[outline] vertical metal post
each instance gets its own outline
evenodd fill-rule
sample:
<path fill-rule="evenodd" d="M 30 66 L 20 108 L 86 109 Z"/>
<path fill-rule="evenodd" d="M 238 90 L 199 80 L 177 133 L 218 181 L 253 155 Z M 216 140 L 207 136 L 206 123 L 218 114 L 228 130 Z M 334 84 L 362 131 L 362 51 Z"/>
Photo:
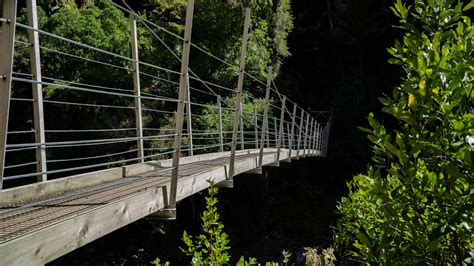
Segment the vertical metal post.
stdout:
<path fill-rule="evenodd" d="M 241 97 L 243 85 L 243 80 L 245 72 L 245 65 L 247 50 L 248 35 L 250 24 L 250 8 L 246 8 L 245 13 L 244 29 L 243 34 L 241 53 L 240 62 L 239 75 L 238 82 L 236 90 L 236 98 L 234 122 L 233 127 L 232 144 L 230 158 L 229 173 L 228 177 L 230 180 L 234 176 L 235 168 L 235 157 L 237 142 L 237 132 L 239 124 L 241 107 L 240 102 L 241 104 Z"/>
<path fill-rule="evenodd" d="M 273 146 L 277 148 L 278 146 L 278 131 L 277 118 L 278 117 L 274 116 L 274 136 L 275 146 Z"/>
<path fill-rule="evenodd" d="M 291 149 L 290 146 L 290 128 L 289 123 L 286 123 L 286 133 L 287 131 L 286 135 L 287 145 L 286 147 L 290 150 Z M 291 158 L 291 152 L 289 155 L 289 158 Z"/>
<path fill-rule="evenodd" d="M 255 109 L 255 107 L 253 111 L 254 123 L 254 129 L 255 145 L 255 149 L 258 149 L 258 120 L 257 113 Z"/>
<path fill-rule="evenodd" d="M 327 124 L 322 130 L 322 139 L 321 146 L 322 154 L 324 155 L 325 144 L 326 134 L 325 135 Z"/>
<path fill-rule="evenodd" d="M 270 128 L 269 130 L 268 116 L 267 119 L 265 121 L 266 127 L 267 125 L 266 136 L 266 142 L 267 148 L 270 148 L 270 132 L 269 134 Z"/>
<path fill-rule="evenodd" d="M 303 155 L 306 156 L 307 152 L 306 150 L 308 146 L 307 147 L 308 135 L 308 130 L 310 118 L 310 114 L 308 113 L 306 116 L 307 120 L 306 118 L 306 124 L 304 134 L 304 142 L 303 151 Z"/>
<path fill-rule="evenodd" d="M 260 148 L 259 161 L 258 165 L 261 169 L 263 162 L 263 158 L 265 139 L 267 140 L 267 146 L 269 146 L 268 127 L 268 113 L 269 103 L 270 89 L 273 72 L 273 68 L 270 65 L 267 69 L 267 80 L 265 96 L 264 108 L 262 124 L 262 127 L 260 143 Z"/>
<path fill-rule="evenodd" d="M 244 134 L 243 111 L 243 107 L 241 102 L 240 105 L 240 129 L 241 135 L 240 133 L 241 139 L 241 150 L 244 150 L 245 148 L 245 142 L 244 138 L 245 138 Z"/>
<path fill-rule="evenodd" d="M 294 133 L 296 118 L 297 105 L 295 103 L 294 105 L 292 117 L 292 123 L 290 135 L 289 150 L 289 156 L 291 159 L 292 155 L 294 137 Z"/>
<path fill-rule="evenodd" d="M 321 151 L 324 157 L 324 153 L 325 137 L 325 130 L 327 126 L 326 124 L 326 126 L 322 128 L 321 135 Z"/>
<path fill-rule="evenodd" d="M 316 144 L 318 140 L 317 138 L 318 138 L 319 123 L 317 121 L 316 124 L 316 130 L 314 132 L 314 140 L 313 144 L 314 148 L 313 146 L 314 154 L 316 155 L 318 154 L 316 148 Z"/>
<path fill-rule="evenodd" d="M 282 101 L 281 111 L 280 116 L 280 121 L 278 138 L 277 147 L 277 162 L 281 161 L 280 160 L 280 155 L 281 145 L 283 140 L 284 126 L 285 112 L 286 96 L 283 96 Z"/>
<path fill-rule="evenodd" d="M 320 134 L 319 141 L 319 151 L 322 152 L 323 134 L 322 134 L 323 132 L 323 128 L 325 127 L 321 126 L 319 133 Z"/>
<path fill-rule="evenodd" d="M 137 146 L 137 150 L 139 161 L 143 163 L 144 161 L 143 136 L 142 111 L 141 99 L 140 76 L 139 67 L 138 46 L 138 42 L 136 22 L 136 17 L 132 13 L 130 16 L 130 22 L 132 46 L 132 57 L 133 61 L 132 66 L 133 80 L 135 100 L 134 99 L 135 109 L 135 120 L 136 126 Z"/>
<path fill-rule="evenodd" d="M 304 112 L 303 108 L 302 110 L 300 120 L 300 124 L 298 132 L 297 152 L 297 157 L 299 160 L 300 154 L 301 145 L 303 130 Z"/>
<path fill-rule="evenodd" d="M 222 115 L 222 112 L 221 97 L 219 96 L 217 97 L 218 111 L 218 122 L 219 136 L 220 152 L 222 152 L 224 151 L 223 134 Z"/>
<path fill-rule="evenodd" d="M 320 153 L 321 153 L 321 143 L 322 139 L 321 136 L 322 138 L 321 132 L 322 134 L 322 126 L 321 126 L 318 131 L 318 146 L 317 148 Z"/>
<path fill-rule="evenodd" d="M 179 164 L 181 148 L 182 134 L 184 110 L 185 106 L 186 93 L 187 79 L 189 60 L 191 38 L 194 6 L 194 0 L 188 0 L 186 15 L 185 30 L 184 35 L 180 81 L 179 88 L 179 96 L 177 107 L 176 126 L 173 155 L 172 172 L 171 176 L 170 197 L 168 209 L 172 210 L 176 208 L 176 199 L 179 168 Z"/>
<path fill-rule="evenodd" d="M 326 157 L 328 152 L 329 140 L 331 127 L 333 116 L 332 118 L 332 113 L 329 119 L 325 129 L 324 150 L 324 156 Z"/>
<path fill-rule="evenodd" d="M 315 131 L 315 135 L 314 146 L 315 154 L 317 157 L 318 153 L 318 144 L 319 132 L 320 124 L 321 123 L 317 122 L 317 126 Z"/>
<path fill-rule="evenodd" d="M 309 148 L 309 154 L 312 155 L 313 153 L 313 146 L 314 134 L 316 125 L 316 121 L 313 119 L 311 119 L 311 125 L 310 138 L 309 145 L 310 143 Z"/>
<path fill-rule="evenodd" d="M 38 182 L 42 182 L 47 181 L 47 170 L 46 157 L 44 117 L 42 84 L 41 61 L 39 38 L 38 32 L 34 30 L 28 30 L 28 37 L 31 44 L 30 49 L 30 60 L 32 79 L 36 82 L 32 84 L 33 105 L 35 138 L 35 143 L 41 144 L 36 149 L 36 158 L 37 162 L 36 169 L 38 174 L 37 179 Z M 36 0 L 27 0 L 28 20 L 28 25 L 34 29 L 38 29 L 38 21 Z"/>
<path fill-rule="evenodd" d="M 186 85 L 187 83 L 186 90 L 186 106 L 185 104 L 187 123 L 187 129 L 189 145 L 189 155 L 192 156 L 194 155 L 193 150 L 193 145 L 192 126 L 192 116 L 191 105 L 190 90 L 189 75 L 189 71 L 186 76 L 187 80 Z"/>
<path fill-rule="evenodd" d="M 307 134 L 307 142 L 306 151 L 306 155 L 310 155 L 311 138 L 311 133 L 313 125 L 313 121 L 312 118 L 310 118 L 309 127 Z"/>
<path fill-rule="evenodd" d="M 314 123 L 312 131 L 311 148 L 310 146 L 311 154 L 313 155 L 315 154 L 314 149 L 315 138 L 316 134 L 317 122 L 318 121 L 314 120 Z"/>
<path fill-rule="evenodd" d="M 3 6 L 2 17 L 8 21 L 6 22 L 0 22 L 1 27 L 0 42 L 0 51 L 2 56 L 0 58 L 0 191 L 2 188 L 3 184 L 5 161 L 7 137 L 9 109 L 12 81 L 12 70 L 14 50 L 15 31 L 16 17 L 17 1 L 9 1 L 3 0 Z"/>

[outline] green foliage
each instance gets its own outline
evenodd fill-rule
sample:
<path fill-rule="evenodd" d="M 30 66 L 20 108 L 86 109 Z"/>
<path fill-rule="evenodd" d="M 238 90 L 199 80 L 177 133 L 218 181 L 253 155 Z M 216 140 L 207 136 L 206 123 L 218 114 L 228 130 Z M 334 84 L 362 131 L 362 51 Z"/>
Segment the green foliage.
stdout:
<path fill-rule="evenodd" d="M 130 108 L 113 109 L 104 106 L 118 106 L 129 107 L 134 105 L 133 98 L 85 92 L 60 86 L 67 85 L 109 91 L 113 89 L 132 91 L 132 62 L 46 35 L 40 34 L 42 71 L 44 81 L 56 85 L 43 86 L 46 116 L 45 124 L 48 129 L 54 124 L 59 129 L 95 129 L 134 128 L 135 118 Z M 131 57 L 130 21 L 128 15 L 117 8 L 108 0 L 65 0 L 51 1 L 39 0 L 38 5 L 39 29 L 87 45 L 126 57 Z M 190 60 L 190 68 L 201 78 L 232 89 L 236 84 L 240 54 L 243 20 L 241 6 L 231 1 L 198 0 L 195 4 L 193 27 L 193 42 L 217 57 L 232 63 L 231 67 L 194 48 Z M 283 53 L 277 55 L 274 48 L 273 25 L 277 15 L 269 12 L 256 11 L 252 12 L 253 32 L 248 49 L 246 71 L 261 80 L 266 80 L 266 67 L 273 57 L 282 58 Z M 181 64 L 169 50 L 181 57 L 182 40 L 155 28 L 153 34 L 138 20 L 137 25 L 140 61 L 177 71 Z M 142 0 L 129 3 L 145 18 L 177 35 L 183 34 L 187 0 Z M 140 80 L 141 90 L 144 95 L 156 95 L 173 98 L 177 97 L 179 77 L 144 64 L 140 68 Z M 176 106 L 165 101 L 143 101 L 143 128 L 156 128 L 165 130 L 174 128 Z M 30 73 L 29 49 L 27 31 L 19 28 L 16 35 L 18 43 L 15 48 L 14 72 Z M 84 139 L 96 139 L 134 137 L 133 131 L 83 133 L 71 134 L 47 133 L 48 141 L 64 141 Z M 60 158 L 79 158 L 97 155 L 97 148 L 91 145 L 75 149 L 48 149 L 47 157 L 52 160 Z M 33 127 L 31 105 L 26 111 L 24 105 L 12 105 L 12 113 L 18 114 L 10 124 L 14 128 Z M 172 141 L 159 139 L 145 141 L 146 156 L 170 149 Z M 31 84 L 16 82 L 12 91 L 13 97 L 31 98 Z M 250 78 L 245 78 L 244 90 L 256 97 L 261 96 L 262 86 Z M 104 153 L 116 153 L 135 148 L 133 141 L 104 147 Z M 204 119 L 194 118 L 193 125 L 199 130 L 217 126 L 217 119 Z M 91 164 L 87 160 L 52 164 L 50 170 Z M 192 94 L 193 101 L 203 104 L 212 104 L 216 99 L 202 93 Z M 228 101 L 226 106 L 233 108 L 235 104 L 229 91 L 217 91 Z M 13 142 L 26 143 L 31 141 L 30 136 L 18 135 L 12 137 Z M 27 24 L 27 11 L 23 7 L 18 18 L 19 23 Z M 191 79 L 191 87 L 208 91 L 200 82 Z M 206 108 L 194 107 L 193 114 L 212 113 Z M 23 156 L 8 159 L 11 164 L 21 163 Z M 99 158 L 97 163 L 106 163 L 120 158 Z M 231 121 L 231 112 L 225 112 L 224 125 Z M 131 159 L 135 153 L 118 155 L 122 159 Z M 280 28 L 289 32 L 289 24 L 281 22 Z M 253 104 L 245 103 L 244 108 L 253 112 L 248 106 L 260 105 L 259 101 Z M 91 106 L 80 106 L 73 104 L 58 104 L 60 102 L 89 104 Z M 274 7 L 273 3 L 269 2 L 263 8 L 268 11 Z M 286 44 L 286 37 L 277 39 L 281 46 Z M 251 116 L 245 115 L 246 124 L 254 120 Z M 155 35 L 162 39 L 166 46 L 157 39 Z M 152 159 L 168 157 L 164 155 Z M 189 143 L 185 138 L 183 145 Z M 166 111 L 159 114 L 156 110 Z"/>
<path fill-rule="evenodd" d="M 236 266 L 247 266 L 258 265 L 262 265 L 261 263 L 257 263 L 259 262 L 254 258 L 245 259 L 245 257 L 241 256 L 239 260 L 236 264 Z M 291 252 L 290 252 L 283 250 L 282 253 L 283 258 L 282 260 L 283 264 L 281 264 L 286 266 L 289 265 L 290 260 L 291 256 Z M 265 262 L 264 265 L 267 266 L 279 266 L 280 264 L 276 262 Z"/>
<path fill-rule="evenodd" d="M 186 248 L 181 249 L 186 255 L 192 258 L 191 265 L 221 265 L 226 263 L 230 260 L 230 256 L 226 250 L 230 249 L 228 235 L 223 231 L 224 225 L 219 220 L 219 214 L 217 211 L 217 206 L 218 200 L 216 196 L 219 188 L 214 187 L 213 181 L 209 181 L 210 187 L 208 190 L 209 196 L 206 197 L 206 209 L 201 216 L 203 233 L 195 237 L 189 236 L 185 230 L 183 233 L 183 240 L 186 246 Z"/>
<path fill-rule="evenodd" d="M 196 117 L 193 122 L 196 127 L 197 128 L 210 131 L 215 131 L 218 127 L 218 111 L 217 104 L 208 104 L 208 107 L 202 108 L 200 116 Z M 254 115 L 253 117 L 254 110 L 257 115 L 262 115 L 264 108 L 264 99 L 254 99 L 254 101 L 250 101 L 244 96 L 242 99 L 242 108 L 243 112 L 242 119 L 244 122 L 244 129 L 254 129 Z M 229 106 L 235 106 L 235 97 L 226 97 L 223 101 L 222 106 L 223 108 L 228 107 L 222 111 L 222 123 L 223 131 L 231 131 L 233 126 L 234 115 L 233 111 L 228 109 Z"/>
<path fill-rule="evenodd" d="M 323 266 L 334 266 L 336 261 L 336 257 L 333 253 L 333 249 L 331 248 L 321 250 L 321 254 L 319 254 L 318 250 L 313 248 L 306 247 L 304 255 L 306 259 L 306 265 Z"/>
<path fill-rule="evenodd" d="M 217 208 L 218 199 L 217 198 L 218 188 L 215 187 L 213 180 L 208 180 L 210 186 L 208 190 L 209 195 L 205 197 L 206 203 L 206 209 L 201 216 L 202 225 L 201 223 L 203 233 L 197 236 L 191 236 L 184 230 L 182 239 L 185 244 L 186 248 L 180 248 L 184 254 L 191 258 L 191 265 L 223 265 L 228 264 L 230 260 L 230 256 L 227 252 L 230 248 L 228 235 L 223 231 L 224 227 L 221 221 Z M 307 252 L 304 253 L 308 265 L 333 265 L 336 260 L 332 249 L 322 250 L 321 256 L 316 249 L 309 248 L 305 248 Z M 275 262 L 266 262 L 262 265 L 271 266 L 285 265 L 291 265 L 291 252 L 283 250 L 281 263 Z M 235 265 L 242 266 L 261 265 L 255 258 L 251 257 L 247 259 L 241 256 Z M 169 261 L 162 265 L 159 257 L 150 263 L 157 265 L 169 266 Z"/>
<path fill-rule="evenodd" d="M 155 260 L 150 263 L 156 266 L 170 266 L 170 263 L 168 261 L 164 263 L 163 264 L 159 258 L 156 258 Z"/>
<path fill-rule="evenodd" d="M 367 173 L 358 175 L 349 183 L 350 195 L 342 199 L 338 207 L 341 216 L 336 229 L 336 242 L 339 248 L 349 248 L 349 255 L 354 259 L 367 263 L 385 263 L 418 264 L 422 263 L 461 264 L 474 248 L 472 241 L 472 225 L 474 221 L 472 195 L 472 149 L 467 142 L 467 137 L 474 135 L 474 118 L 472 106 L 473 97 L 472 93 L 474 66 L 473 40 L 474 32 L 470 18 L 462 14 L 473 6 L 472 2 L 465 6 L 452 0 L 445 1 L 439 0 L 415 1 L 413 5 L 407 6 L 398 0 L 392 9 L 400 21 L 399 27 L 405 31 L 403 42 L 396 41 L 394 47 L 387 50 L 394 56 L 389 62 L 403 66 L 406 74 L 400 85 L 393 90 L 393 98 L 379 99 L 384 106 L 383 111 L 393 116 L 400 123 L 396 129 L 388 130 L 370 113 L 369 118 L 370 129 L 364 129 L 373 145 L 373 165 L 369 166 Z"/>

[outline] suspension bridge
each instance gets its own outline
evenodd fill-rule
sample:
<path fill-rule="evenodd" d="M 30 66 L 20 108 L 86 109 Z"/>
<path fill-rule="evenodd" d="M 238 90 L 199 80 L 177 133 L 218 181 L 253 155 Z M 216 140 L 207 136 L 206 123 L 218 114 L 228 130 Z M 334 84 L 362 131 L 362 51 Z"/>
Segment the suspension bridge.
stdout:
<path fill-rule="evenodd" d="M 141 218 L 176 219 L 176 202 L 208 188 L 210 178 L 219 186 L 232 188 L 234 177 L 242 173 L 262 174 L 262 167 L 278 167 L 280 163 L 312 156 L 326 156 L 330 124 L 330 112 L 308 112 L 279 92 L 274 82 L 272 66 L 267 68 L 267 81 L 262 81 L 245 70 L 248 43 L 252 33 L 250 9 L 245 9 L 240 62 L 237 67 L 191 42 L 194 1 L 188 0 L 183 37 L 152 22 L 134 12 L 129 6 L 109 3 L 130 19 L 129 27 L 123 30 L 129 33 L 131 42 L 130 55 L 126 55 L 65 37 L 39 28 L 36 0 L 26 0 L 27 22 L 17 22 L 17 0 L 3 0 L 0 21 L 0 192 L 0 265 L 37 265 L 49 262 L 92 241 Z M 225 67 L 238 69 L 238 80 L 235 88 L 200 78 L 188 67 L 191 49 L 218 61 Z M 179 62 L 180 69 L 174 69 L 139 60 L 144 50 L 139 41 L 139 32 L 151 38 Z M 127 83 L 115 85 L 89 82 L 85 79 L 68 79 L 69 75 L 59 75 L 48 65 L 63 64 L 70 73 L 80 72 L 91 66 L 98 66 L 101 75 L 116 75 L 129 81 Z M 264 98 L 257 98 L 252 92 L 256 89 L 244 86 L 246 77 L 261 86 L 265 93 Z M 163 36 L 182 42 L 181 56 L 167 45 Z M 26 65 L 22 59 L 25 54 L 28 59 Z M 86 123 L 94 116 L 94 123 Z M 41 62 L 46 56 L 49 62 Z"/>

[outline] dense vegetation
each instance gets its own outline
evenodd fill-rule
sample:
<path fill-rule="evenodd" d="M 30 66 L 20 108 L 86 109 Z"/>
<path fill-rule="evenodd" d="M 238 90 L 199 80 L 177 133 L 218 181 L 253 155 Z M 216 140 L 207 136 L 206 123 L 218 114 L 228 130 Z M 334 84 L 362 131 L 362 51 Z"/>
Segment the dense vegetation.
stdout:
<path fill-rule="evenodd" d="M 123 93 L 132 92 L 132 65 L 129 61 L 40 34 L 42 71 L 44 81 L 57 85 L 44 86 L 45 126 L 47 130 L 55 130 L 46 133 L 47 142 L 134 137 L 136 132 L 125 129 L 135 128 L 134 111 L 129 108 L 115 109 L 100 106 L 133 106 L 133 98 L 90 93 L 65 88 L 58 85 L 77 85 L 107 91 L 119 89 Z M 64 0 L 60 1 L 38 1 L 39 29 L 125 57 L 131 57 L 130 23 L 128 15 L 113 5 L 110 0 L 87 1 Z M 193 43 L 217 57 L 231 63 L 231 67 L 197 49 L 192 49 L 189 68 L 202 79 L 229 88 L 236 87 L 243 25 L 242 4 L 235 1 L 222 1 L 200 0 L 195 3 L 193 30 Z M 246 71 L 256 79 L 266 81 L 266 65 L 273 65 L 277 76 L 283 59 L 290 55 L 287 45 L 287 37 L 293 26 L 288 1 L 249 1 L 245 4 L 252 9 L 252 30 L 249 42 Z M 151 29 L 138 22 L 139 58 L 143 62 L 179 72 L 182 41 L 156 28 Z M 183 32 L 186 1 L 147 0 L 143 1 L 131 1 L 132 8 L 150 21 L 180 36 Z M 141 93 L 163 97 L 177 98 L 177 76 L 145 65 L 141 65 Z M 162 128 L 161 135 L 174 128 L 175 105 L 162 101 L 142 101 L 142 108 L 149 110 L 161 110 L 161 113 L 144 111 L 143 128 Z M 90 164 L 90 160 L 66 161 L 62 159 L 84 158 L 98 155 L 95 146 L 85 146 L 72 149 L 47 149 L 48 170 L 54 170 Z M 195 107 L 192 113 L 197 115 L 193 121 L 193 128 L 204 130 L 217 129 L 216 97 L 211 94 L 193 93 L 193 101 L 210 107 Z M 253 121 L 252 112 L 263 112 L 262 98 L 264 87 L 254 79 L 246 78 L 244 86 L 244 121 Z M 31 103 L 25 102 L 13 102 L 11 108 L 16 117 L 10 121 L 10 131 L 33 128 Z M 95 164 L 132 160 L 136 154 L 123 152 L 136 149 L 132 141 L 103 146 L 102 154 L 122 154 L 114 157 L 97 158 Z M 29 47 L 24 44 L 28 41 L 26 30 L 18 30 L 14 71 L 18 73 L 29 73 Z M 13 89 L 13 98 L 31 98 L 30 84 L 17 82 Z M 34 150 L 25 150 L 7 158 L 9 166 L 24 163 L 25 158 L 34 158 Z M 170 148 L 172 140 L 157 140 L 145 142 L 145 148 L 163 151 Z M 223 98 L 223 107 L 234 108 L 233 92 L 217 91 Z M 27 143 L 32 141 L 32 135 L 9 135 L 9 143 Z M 233 113 L 228 109 L 223 112 L 223 127 L 225 131 L 231 130 Z M 23 174 L 33 171 L 33 166 L 8 170 L 7 175 Z M 27 16 L 24 3 L 20 3 L 19 23 L 27 24 Z M 65 133 L 57 130 L 80 130 L 86 131 L 95 129 L 119 129 L 115 131 L 100 131 Z M 199 81 L 190 80 L 191 86 L 209 92 Z M 50 175 L 49 179 L 76 173 L 69 171 Z M 33 178 L 14 182 L 33 182 Z M 152 156 L 154 152 L 147 152 L 146 156 Z M 81 106 L 74 103 L 90 105 Z"/>
<path fill-rule="evenodd" d="M 395 57 L 389 62 L 402 66 L 406 74 L 400 85 L 395 88 L 392 97 L 379 98 L 384 106 L 383 111 L 393 116 L 398 122 L 398 126 L 388 129 L 370 113 L 369 120 L 372 129 L 363 129 L 372 143 L 373 161 L 368 167 L 367 173 L 358 175 L 349 183 L 350 195 L 342 199 L 338 209 L 341 215 L 336 232 L 336 241 L 342 247 L 349 248 L 351 257 L 364 263 L 437 264 L 454 264 L 471 263 L 474 257 L 472 242 L 473 209 L 472 194 L 472 151 L 467 138 L 474 134 L 473 97 L 473 50 L 474 30 L 470 18 L 462 14 L 474 6 L 474 1 L 467 5 L 453 1 L 419 1 L 407 6 L 398 0 L 392 9 L 400 21 L 399 27 L 406 32 L 402 41 L 396 41 L 394 47 L 387 50 Z"/>

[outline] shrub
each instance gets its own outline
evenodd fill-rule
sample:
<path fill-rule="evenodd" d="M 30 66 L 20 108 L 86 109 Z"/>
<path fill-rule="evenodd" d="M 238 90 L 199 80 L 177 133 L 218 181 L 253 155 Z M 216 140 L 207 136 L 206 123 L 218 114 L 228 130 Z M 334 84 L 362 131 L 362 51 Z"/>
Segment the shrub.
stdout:
<path fill-rule="evenodd" d="M 406 73 L 399 86 L 394 89 L 392 98 L 382 98 L 383 111 L 394 117 L 400 123 L 393 129 L 386 129 L 371 113 L 368 118 L 371 129 L 365 129 L 372 144 L 373 160 L 366 173 L 357 175 L 348 184 L 349 196 L 342 199 L 338 207 L 341 216 L 336 227 L 336 244 L 339 249 L 347 249 L 351 258 L 366 263 L 388 263 L 413 264 L 426 263 L 461 264 L 470 260 L 474 247 L 472 229 L 473 217 L 472 169 L 472 149 L 468 143 L 468 137 L 474 135 L 473 97 L 472 92 L 474 67 L 473 40 L 474 33 L 470 18 L 462 13 L 474 6 L 473 0 L 467 5 L 451 0 L 416 0 L 408 7 L 398 0 L 392 9 L 400 21 L 399 28 L 405 32 L 402 42 L 396 41 L 394 47 L 387 50 L 394 56 L 389 63 L 401 65 Z"/>
<path fill-rule="evenodd" d="M 218 192 L 218 188 L 215 187 L 212 181 L 210 181 L 210 187 L 208 190 L 209 196 L 206 197 L 206 209 L 201 216 L 203 233 L 194 238 L 188 235 L 186 231 L 183 232 L 183 240 L 187 248 L 180 249 L 188 256 L 192 258 L 191 265 L 221 265 L 227 263 L 231 259 L 227 251 L 230 248 L 228 235 L 223 231 L 224 225 L 219 221 L 220 216 L 217 210 L 217 206 L 218 200 L 216 196 Z"/>

